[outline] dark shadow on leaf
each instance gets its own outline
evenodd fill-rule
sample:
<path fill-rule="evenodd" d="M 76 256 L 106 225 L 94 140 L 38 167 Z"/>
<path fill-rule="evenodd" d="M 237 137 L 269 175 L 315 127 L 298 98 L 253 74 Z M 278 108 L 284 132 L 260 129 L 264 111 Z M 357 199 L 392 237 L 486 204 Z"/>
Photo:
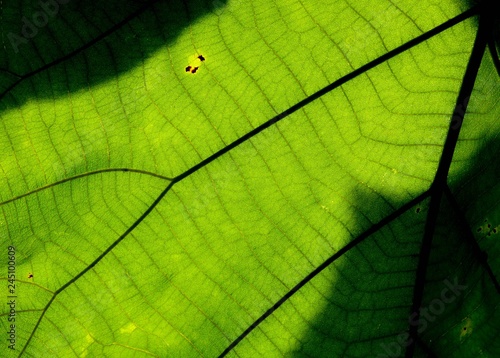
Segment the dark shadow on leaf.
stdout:
<path fill-rule="evenodd" d="M 301 346 L 292 356 L 297 358 L 302 357 L 370 357 L 385 356 L 386 350 L 404 351 L 395 338 L 407 329 L 408 315 L 408 308 L 411 303 L 413 285 L 420 246 L 420 233 L 423 229 L 428 198 L 404 213 L 398 218 L 364 240 L 333 263 L 321 274 L 308 284 L 315 285 L 315 280 L 331 280 L 332 284 L 329 292 L 321 292 L 314 304 L 324 307 L 312 322 L 307 322 L 305 334 L 300 338 Z M 355 200 L 361 207 L 377 209 L 377 200 L 355 193 Z M 366 227 L 366 221 L 361 216 L 357 219 L 359 227 Z M 406 235 L 397 235 L 403 231 Z"/>
<path fill-rule="evenodd" d="M 220 15 L 227 0 L 171 0 L 167 1 L 149 0 L 137 0 L 94 2 L 78 0 L 47 0 L 39 2 L 11 2 L 2 4 L 2 37 L 4 50 L 0 56 L 0 92 L 1 110 L 18 106 L 30 99 L 54 98 L 92 87 L 116 77 L 138 66 L 142 66 L 145 60 L 157 51 L 167 51 L 168 46 L 193 22 L 205 15 L 214 13 Z M 180 62 L 178 70 L 183 71 L 186 65 Z M 172 64 L 168 64 L 165 68 L 172 68 Z"/>
<path fill-rule="evenodd" d="M 305 334 L 299 338 L 301 346 L 292 357 L 401 357 L 405 355 L 407 332 L 410 324 L 418 325 L 418 339 L 414 357 L 445 357 L 492 356 L 500 348 L 494 337 L 498 336 L 500 324 L 500 297 L 491 278 L 483 264 L 484 257 L 497 280 L 500 275 L 500 247 L 497 239 L 500 235 L 500 210 L 498 204 L 500 193 L 500 142 L 492 138 L 477 152 L 473 154 L 452 179 L 451 190 L 458 203 L 458 208 L 444 195 L 437 223 L 427 273 L 420 321 L 413 320 L 410 311 L 418 259 L 427 214 L 428 198 L 360 243 L 332 264 L 319 276 L 311 281 L 309 286 L 319 279 L 331 280 L 330 292 L 320 292 L 313 304 L 324 307 L 312 322 L 307 322 Z M 356 200 L 362 205 L 370 205 L 370 200 L 359 195 Z M 459 213 L 465 214 L 466 221 Z"/>

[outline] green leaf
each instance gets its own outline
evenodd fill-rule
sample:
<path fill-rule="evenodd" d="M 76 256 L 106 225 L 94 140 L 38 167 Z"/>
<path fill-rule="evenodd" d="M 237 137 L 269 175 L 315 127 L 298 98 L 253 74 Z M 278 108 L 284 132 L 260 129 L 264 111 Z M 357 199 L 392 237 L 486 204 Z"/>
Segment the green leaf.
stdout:
<path fill-rule="evenodd" d="M 97 4 L 73 0 L 0 3 L 3 51 L 0 57 L 0 209 L 0 244 L 4 265 L 0 276 L 6 301 L 0 313 L 5 356 L 64 357 L 184 356 L 305 357 L 493 357 L 499 355 L 499 290 L 500 172 L 498 134 L 500 130 L 498 31 L 493 2 L 431 1 L 239 1 L 110 1 Z"/>

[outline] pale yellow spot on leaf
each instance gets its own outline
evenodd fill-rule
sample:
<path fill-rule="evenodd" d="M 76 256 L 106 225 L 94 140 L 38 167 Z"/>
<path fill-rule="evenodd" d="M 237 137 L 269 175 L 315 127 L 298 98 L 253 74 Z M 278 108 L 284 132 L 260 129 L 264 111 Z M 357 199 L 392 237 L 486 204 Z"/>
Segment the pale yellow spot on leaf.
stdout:
<path fill-rule="evenodd" d="M 88 347 L 93 344 L 95 340 L 94 339 L 90 334 L 87 334 L 85 338 L 87 345 L 84 349 L 80 356 L 81 357 L 86 357 L 88 354 Z"/>
<path fill-rule="evenodd" d="M 129 334 L 133 332 L 137 327 L 134 323 L 131 322 L 121 328 L 120 329 L 120 333 L 125 334 L 125 333 Z"/>
<path fill-rule="evenodd" d="M 462 322 L 460 334 L 460 339 L 462 340 L 472 333 L 473 329 L 472 320 L 468 317 L 462 321 Z"/>

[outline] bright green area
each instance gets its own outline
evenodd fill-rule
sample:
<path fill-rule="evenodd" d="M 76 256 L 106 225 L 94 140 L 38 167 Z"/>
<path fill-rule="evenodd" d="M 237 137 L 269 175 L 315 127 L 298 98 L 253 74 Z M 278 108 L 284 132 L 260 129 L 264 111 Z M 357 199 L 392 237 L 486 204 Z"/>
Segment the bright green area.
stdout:
<path fill-rule="evenodd" d="M 475 17 L 462 22 L 342 85 L 228 152 L 175 185 L 141 223 L 110 251 L 105 251 L 137 221 L 175 177 L 283 111 L 341 77 L 468 9 L 458 0 L 424 1 L 193 1 L 160 1 L 140 12 L 140 1 L 105 2 L 89 6 L 71 2 L 59 5 L 33 38 L 12 47 L 9 34 L 21 36 L 22 16 L 30 19 L 41 7 L 20 2 L 1 6 L 4 51 L 0 56 L 0 234 L 2 296 L 7 296 L 7 246 L 16 247 L 16 352 L 7 349 L 8 305 L 1 307 L 2 350 L 7 356 L 60 357 L 215 357 L 309 273 L 367 229 L 428 189 L 433 179 L 477 29 Z M 427 200 L 407 211 L 348 252 L 303 287 L 236 346 L 229 356 L 254 357 L 367 357 L 405 354 L 397 336 L 407 330 L 419 251 L 428 208 Z M 471 252 L 449 204 L 444 202 L 437 225 L 423 305 L 430 308 L 447 284 L 457 279 L 465 287 L 421 333 L 422 341 L 440 357 L 494 356 L 500 354 L 500 345 L 495 340 L 500 322 L 498 294 Z M 500 192 L 498 154 L 500 80 L 488 52 L 482 64 L 450 172 L 450 184 L 482 248 L 487 251 L 494 274 L 499 272 Z M 34 72 L 9 90 L 19 77 Z M 95 267 L 88 266 L 104 253 Z M 60 63 L 41 68 L 63 57 Z"/>

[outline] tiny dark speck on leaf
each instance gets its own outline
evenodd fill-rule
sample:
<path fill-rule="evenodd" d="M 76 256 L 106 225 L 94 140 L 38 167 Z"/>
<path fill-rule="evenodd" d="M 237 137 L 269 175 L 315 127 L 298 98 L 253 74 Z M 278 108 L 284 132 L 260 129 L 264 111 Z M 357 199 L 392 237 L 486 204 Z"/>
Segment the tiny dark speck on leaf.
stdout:
<path fill-rule="evenodd" d="M 190 72 L 192 68 L 191 66 L 187 66 L 185 69 L 186 72 Z"/>
<path fill-rule="evenodd" d="M 416 209 L 416 213 L 418 214 L 421 210 L 419 207 L 417 208 Z"/>
<path fill-rule="evenodd" d="M 196 73 L 199 67 L 194 67 L 191 69 L 191 73 L 194 73 L 192 74 Z"/>
<path fill-rule="evenodd" d="M 480 226 L 477 230 L 477 232 L 481 232 L 482 230 L 482 229 Z"/>
<path fill-rule="evenodd" d="M 495 235 L 497 232 L 497 228 L 495 228 L 492 230 Z"/>
<path fill-rule="evenodd" d="M 490 228 L 491 228 L 491 224 L 488 224 L 487 227 Z"/>
<path fill-rule="evenodd" d="M 463 330 L 466 331 L 468 329 L 465 327 L 463 327 Z"/>
<path fill-rule="evenodd" d="M 33 274 L 29 273 L 28 276 L 28 278 L 33 278 Z"/>
<path fill-rule="evenodd" d="M 205 59 L 203 55 L 199 55 L 198 58 L 200 61 L 205 61 Z"/>

